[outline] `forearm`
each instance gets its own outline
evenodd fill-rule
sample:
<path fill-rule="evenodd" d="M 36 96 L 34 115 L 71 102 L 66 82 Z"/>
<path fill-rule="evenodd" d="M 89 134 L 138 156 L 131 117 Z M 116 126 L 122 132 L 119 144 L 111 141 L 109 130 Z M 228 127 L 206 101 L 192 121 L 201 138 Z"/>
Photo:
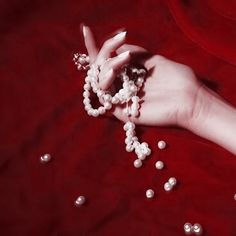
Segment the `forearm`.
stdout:
<path fill-rule="evenodd" d="M 212 91 L 205 87 L 201 87 L 198 93 L 196 103 L 191 121 L 189 123 L 189 129 L 194 133 L 215 143 L 230 151 L 232 153 L 236 155 L 236 109 L 229 104 Z"/>

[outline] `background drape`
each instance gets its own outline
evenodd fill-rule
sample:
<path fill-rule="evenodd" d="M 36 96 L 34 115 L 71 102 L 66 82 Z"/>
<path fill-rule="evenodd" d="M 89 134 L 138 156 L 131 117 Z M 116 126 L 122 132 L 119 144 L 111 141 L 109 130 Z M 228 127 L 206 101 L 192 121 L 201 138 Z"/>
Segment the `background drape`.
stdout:
<path fill-rule="evenodd" d="M 133 164 L 136 155 L 125 152 L 123 125 L 121 122 L 111 117 L 94 118 L 88 117 L 83 108 L 82 97 L 84 73 L 78 73 L 72 61 L 73 52 L 85 52 L 80 26 L 81 21 L 92 27 L 100 44 L 117 29 L 125 27 L 127 31 L 127 39 L 129 43 L 141 45 L 151 51 L 192 67 L 198 78 L 218 93 L 230 103 L 236 106 L 236 6 L 235 1 L 211 0 L 199 1 L 121 0 L 117 1 L 105 0 L 45 0 L 13 0 L 0 2 L 0 101 L 1 105 L 0 126 L 0 236 L 22 235 L 33 236 L 123 235 L 128 236 L 138 235 L 169 236 L 184 235 L 183 226 L 185 222 L 200 223 L 204 229 L 204 235 L 215 236 L 236 236 L 236 201 L 232 198 L 236 191 L 236 158 L 224 149 L 181 128 L 163 127 L 147 127 L 141 126 L 137 128 L 138 135 L 150 144 L 153 152 L 151 157 L 141 169 L 134 169 Z M 174 192 L 166 193 L 162 187 L 170 176 L 175 176 L 180 183 Z M 88 201 L 83 207 L 75 208 L 74 202 L 78 195 L 85 195 Z M 53 157 L 52 161 L 44 165 L 40 163 L 39 158 L 43 153 L 50 153 Z M 156 198 L 149 202 L 145 196 L 145 190 L 152 187 L 156 192 Z M 156 160 L 163 160 L 168 168 L 158 172 L 154 167 Z M 157 140 L 165 140 L 168 144 L 168 148 L 162 151 L 157 148 Z"/>

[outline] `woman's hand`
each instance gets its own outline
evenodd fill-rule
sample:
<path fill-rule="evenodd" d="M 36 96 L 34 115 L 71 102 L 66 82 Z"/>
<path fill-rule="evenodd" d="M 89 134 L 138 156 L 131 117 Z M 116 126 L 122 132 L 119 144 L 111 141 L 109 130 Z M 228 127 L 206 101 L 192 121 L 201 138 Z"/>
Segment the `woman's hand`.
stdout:
<path fill-rule="evenodd" d="M 148 73 L 144 86 L 139 93 L 141 100 L 140 116 L 136 118 L 130 117 L 130 120 L 138 124 L 158 126 L 163 125 L 177 125 L 186 128 L 200 136 L 218 144 L 236 155 L 236 140 L 235 136 L 236 130 L 236 109 L 233 107 L 212 91 L 199 82 L 190 67 L 175 62 L 167 59 L 159 55 L 151 55 L 144 49 L 138 46 L 125 44 L 125 39 L 126 33 L 123 32 L 106 41 L 100 50 L 97 49 L 95 43 L 92 32 L 88 27 L 84 27 L 83 31 L 85 39 L 85 43 L 91 62 L 101 66 L 101 72 L 99 75 L 99 86 L 105 90 L 111 87 L 115 78 L 121 67 L 133 61 L 142 65 L 147 69 Z M 116 106 L 112 113 L 118 118 L 123 121 L 129 120 L 123 111 L 123 107 Z M 116 56 L 112 57 L 113 52 L 116 52 Z"/>
<path fill-rule="evenodd" d="M 141 103 L 140 116 L 135 118 L 129 117 L 133 121 L 137 124 L 150 125 L 178 125 L 186 127 L 188 124 L 194 111 L 196 99 L 200 85 L 191 69 L 184 65 L 172 61 L 158 55 L 151 55 L 144 49 L 138 46 L 125 44 L 126 32 L 122 32 L 104 42 L 102 47 L 99 51 L 96 47 L 93 35 L 90 29 L 84 25 L 83 30 L 86 46 L 91 62 L 101 66 L 101 71 L 99 77 L 99 86 L 105 90 L 110 88 L 120 68 L 136 58 L 139 58 L 135 62 L 143 65 L 148 70 L 148 75 L 142 89 Z M 128 119 L 123 111 L 123 107 L 118 106 L 113 110 L 113 114 L 120 120 L 125 121 Z M 110 58 L 115 51 L 117 56 Z"/>

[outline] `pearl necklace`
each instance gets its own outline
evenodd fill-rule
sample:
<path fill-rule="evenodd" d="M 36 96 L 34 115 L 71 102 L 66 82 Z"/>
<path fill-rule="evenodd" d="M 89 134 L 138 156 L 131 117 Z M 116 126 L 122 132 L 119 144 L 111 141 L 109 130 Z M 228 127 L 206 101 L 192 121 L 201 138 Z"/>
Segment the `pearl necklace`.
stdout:
<path fill-rule="evenodd" d="M 137 95 L 138 92 L 143 85 L 146 74 L 146 70 L 142 68 L 140 69 L 133 67 L 124 67 L 122 71 L 118 76 L 122 82 L 122 88 L 116 93 L 112 96 L 111 91 L 104 91 L 99 88 L 98 82 L 98 76 L 100 72 L 100 67 L 94 64 L 90 65 L 89 69 L 83 64 L 88 63 L 88 57 L 84 54 L 75 54 L 73 60 L 78 69 L 79 70 L 84 69 L 88 69 L 86 78 L 85 79 L 84 90 L 83 94 L 84 100 L 83 98 L 84 107 L 87 112 L 89 116 L 97 117 L 104 114 L 111 109 L 113 105 L 120 104 L 126 104 L 126 108 L 124 109 L 124 113 L 129 117 L 136 117 L 139 115 L 140 99 Z M 135 135 L 135 125 L 132 121 L 127 121 L 123 127 L 126 132 L 125 145 L 126 143 L 126 151 L 130 152 L 134 151 L 138 159 L 134 161 L 134 165 L 137 169 L 142 166 L 142 161 L 152 153 L 146 142 L 140 143 Z M 90 95 L 91 90 L 96 94 L 101 104 L 98 108 L 93 108 L 91 104 Z M 81 56 L 83 60 L 84 59 L 82 63 Z"/>

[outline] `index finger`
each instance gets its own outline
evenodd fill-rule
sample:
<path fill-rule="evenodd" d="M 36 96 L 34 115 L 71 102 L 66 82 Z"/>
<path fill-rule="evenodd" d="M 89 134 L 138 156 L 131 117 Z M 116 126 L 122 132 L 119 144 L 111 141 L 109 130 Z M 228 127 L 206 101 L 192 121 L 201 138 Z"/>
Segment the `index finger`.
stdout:
<path fill-rule="evenodd" d="M 82 31 L 83 31 L 84 40 L 87 51 L 89 56 L 90 64 L 94 62 L 96 59 L 98 52 L 93 34 L 91 30 L 88 26 L 83 25 Z"/>

